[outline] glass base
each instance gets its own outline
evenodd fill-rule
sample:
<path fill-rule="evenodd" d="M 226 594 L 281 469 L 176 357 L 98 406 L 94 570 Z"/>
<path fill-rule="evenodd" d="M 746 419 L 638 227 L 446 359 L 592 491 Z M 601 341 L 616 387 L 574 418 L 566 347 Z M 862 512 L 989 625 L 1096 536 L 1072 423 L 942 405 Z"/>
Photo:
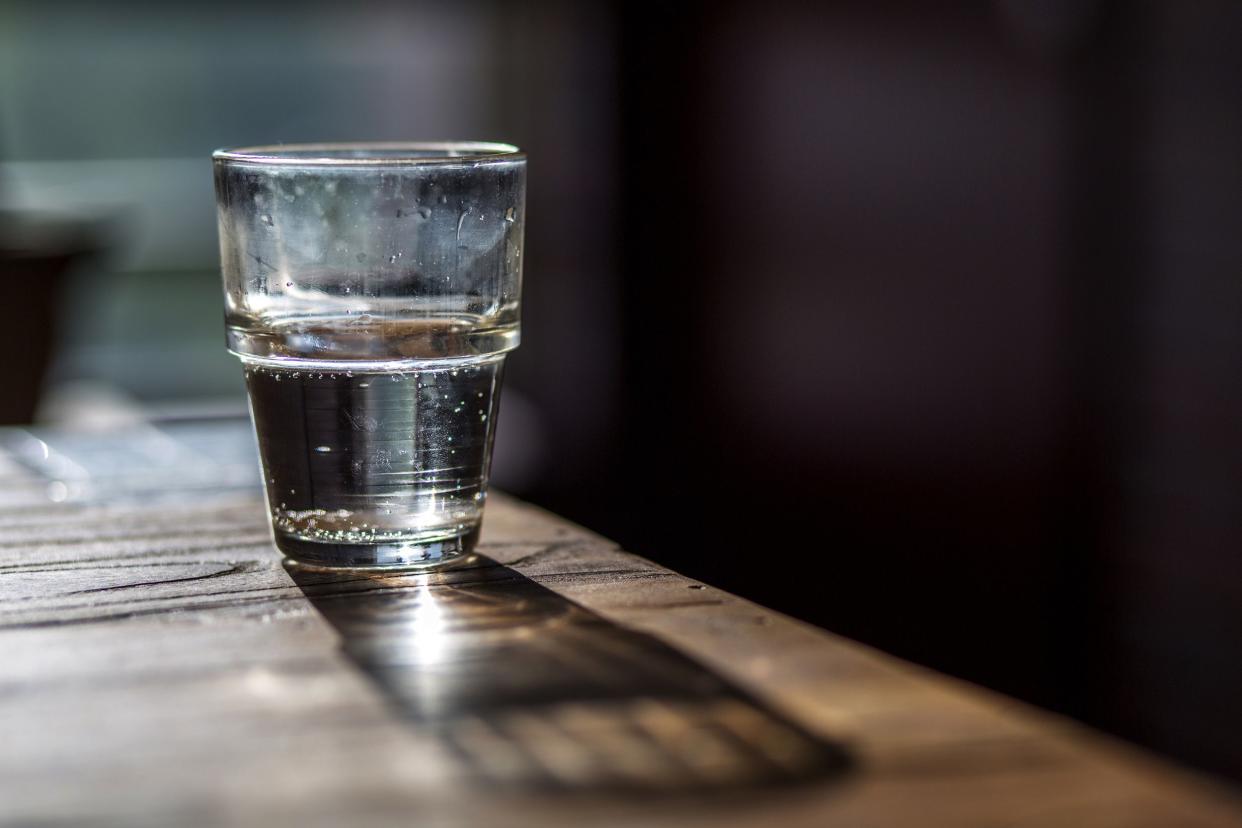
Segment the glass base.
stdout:
<path fill-rule="evenodd" d="M 423 570 L 437 568 L 459 562 L 471 553 L 477 542 L 480 530 L 476 527 L 465 535 L 431 541 L 413 542 L 394 541 L 369 544 L 335 543 L 306 540 L 279 532 L 275 536 L 277 548 L 285 554 L 287 563 L 305 568 L 330 570 L 357 569 L 390 571 L 399 570 Z"/>

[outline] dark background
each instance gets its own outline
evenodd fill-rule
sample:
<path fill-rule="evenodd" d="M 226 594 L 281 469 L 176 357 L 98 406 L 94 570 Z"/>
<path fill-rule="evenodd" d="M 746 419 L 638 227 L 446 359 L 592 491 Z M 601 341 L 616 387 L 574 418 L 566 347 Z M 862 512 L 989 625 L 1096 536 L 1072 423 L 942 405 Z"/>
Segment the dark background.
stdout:
<path fill-rule="evenodd" d="M 240 371 L 223 349 L 209 152 L 218 146 L 285 141 L 469 138 L 513 140 L 531 157 L 523 347 L 511 358 L 495 470 L 497 484 L 603 532 L 640 554 L 842 634 L 1084 720 L 1223 776 L 1242 781 L 1242 3 L 1227 2 L 727 3 L 316 3 L 0 3 L 0 231 L 14 376 L 0 416 L 84 425 L 154 414 L 243 411 Z"/>

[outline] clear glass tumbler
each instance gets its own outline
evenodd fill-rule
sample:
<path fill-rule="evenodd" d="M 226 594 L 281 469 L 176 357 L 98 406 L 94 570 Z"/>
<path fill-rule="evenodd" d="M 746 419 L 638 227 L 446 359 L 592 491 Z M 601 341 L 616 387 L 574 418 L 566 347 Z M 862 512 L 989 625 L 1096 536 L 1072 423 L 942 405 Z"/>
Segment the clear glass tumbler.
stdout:
<path fill-rule="evenodd" d="M 217 151 L 213 156 L 229 349 L 243 362 L 276 545 L 295 562 L 328 567 L 413 567 L 438 564 L 471 551 L 477 539 L 483 510 L 505 354 L 518 345 L 526 157 L 513 146 L 487 143 L 282 145 Z"/>

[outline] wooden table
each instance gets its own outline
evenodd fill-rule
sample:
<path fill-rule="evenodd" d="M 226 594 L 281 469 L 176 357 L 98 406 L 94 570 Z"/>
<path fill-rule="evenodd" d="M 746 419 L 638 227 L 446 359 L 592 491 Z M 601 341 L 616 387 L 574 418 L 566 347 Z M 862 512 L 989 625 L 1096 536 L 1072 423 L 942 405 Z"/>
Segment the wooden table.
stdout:
<path fill-rule="evenodd" d="M 480 558 L 462 567 L 431 575 L 326 575 L 287 571 L 270 542 L 260 494 L 251 481 L 177 481 L 150 468 L 119 482 L 99 475 L 84 489 L 71 464 L 54 462 L 60 449 L 23 437 L 0 462 L 0 825 L 407 825 L 939 826 L 1242 826 L 1242 809 L 1231 794 L 1069 722 L 908 664 L 679 575 L 537 508 L 498 495 L 489 502 Z M 111 459 L 92 463 L 115 472 L 129 463 L 112 436 L 73 439 Z"/>

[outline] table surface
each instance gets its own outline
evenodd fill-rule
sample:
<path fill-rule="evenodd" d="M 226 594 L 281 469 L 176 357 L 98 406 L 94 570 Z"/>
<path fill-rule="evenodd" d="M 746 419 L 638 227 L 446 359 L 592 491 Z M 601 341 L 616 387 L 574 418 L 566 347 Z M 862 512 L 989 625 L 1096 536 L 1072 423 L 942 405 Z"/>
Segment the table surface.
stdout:
<path fill-rule="evenodd" d="M 429 575 L 327 575 L 287 570 L 272 545 L 253 469 L 225 450 L 237 431 L 188 440 L 157 434 L 96 435 L 7 433 L 0 470 L 0 825 L 544 825 L 1015 826 L 1242 826 L 1242 808 L 1231 793 L 1079 726 L 861 646 L 660 567 L 553 515 L 501 495 L 489 500 L 480 556 L 460 567 Z M 215 469 L 195 477 L 167 472 L 188 467 Z"/>

